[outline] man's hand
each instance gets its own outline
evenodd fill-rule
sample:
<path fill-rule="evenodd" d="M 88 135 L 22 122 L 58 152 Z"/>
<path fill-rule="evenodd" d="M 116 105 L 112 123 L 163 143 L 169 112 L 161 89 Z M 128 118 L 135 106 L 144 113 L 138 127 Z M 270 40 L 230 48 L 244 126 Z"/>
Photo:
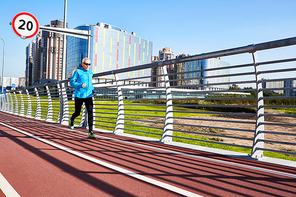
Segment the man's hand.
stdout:
<path fill-rule="evenodd" d="M 86 83 L 83 83 L 82 86 L 83 89 L 86 85 Z"/>

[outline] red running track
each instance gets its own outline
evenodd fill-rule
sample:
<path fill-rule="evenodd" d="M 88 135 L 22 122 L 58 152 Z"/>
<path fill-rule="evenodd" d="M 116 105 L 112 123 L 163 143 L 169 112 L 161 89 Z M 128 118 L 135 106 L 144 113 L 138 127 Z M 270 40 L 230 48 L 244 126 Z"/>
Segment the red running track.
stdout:
<path fill-rule="evenodd" d="M 86 130 L 80 129 L 70 130 L 65 126 L 32 119 L 23 118 L 0 112 L 0 172 L 20 196 L 154 196 L 259 196 L 296 196 L 296 168 L 288 167 L 242 159 L 229 157 L 151 142 L 143 141 L 105 133 L 97 133 L 98 140 L 86 140 Z M 0 197 L 4 196 L 2 187 Z"/>

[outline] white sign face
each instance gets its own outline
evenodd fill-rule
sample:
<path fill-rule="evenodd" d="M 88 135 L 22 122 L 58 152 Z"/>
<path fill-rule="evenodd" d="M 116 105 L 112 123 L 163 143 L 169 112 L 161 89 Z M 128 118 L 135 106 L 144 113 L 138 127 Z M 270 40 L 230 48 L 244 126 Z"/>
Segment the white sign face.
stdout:
<path fill-rule="evenodd" d="M 19 36 L 24 39 L 34 37 L 37 33 L 39 29 L 39 25 L 37 19 L 31 14 L 26 12 L 22 12 L 18 14 L 13 18 L 12 25 L 14 32 Z"/>

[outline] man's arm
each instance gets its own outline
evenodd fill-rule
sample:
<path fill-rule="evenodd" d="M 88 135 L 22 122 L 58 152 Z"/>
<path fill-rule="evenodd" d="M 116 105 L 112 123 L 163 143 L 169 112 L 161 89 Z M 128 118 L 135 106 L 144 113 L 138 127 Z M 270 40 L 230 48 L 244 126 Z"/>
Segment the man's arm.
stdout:
<path fill-rule="evenodd" d="M 78 72 L 76 71 L 78 70 L 76 70 L 73 75 L 70 81 L 70 85 L 76 88 L 78 88 L 82 87 L 82 83 L 78 83 L 77 80 L 79 76 Z"/>

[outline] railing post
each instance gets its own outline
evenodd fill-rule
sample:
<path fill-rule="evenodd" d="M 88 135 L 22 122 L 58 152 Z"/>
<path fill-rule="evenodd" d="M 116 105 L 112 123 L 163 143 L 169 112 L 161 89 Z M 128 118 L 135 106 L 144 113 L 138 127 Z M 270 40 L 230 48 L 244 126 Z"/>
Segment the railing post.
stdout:
<path fill-rule="evenodd" d="M 3 108 L 4 103 L 3 99 L 4 93 L 0 94 L 0 110 L 3 111 L 4 111 L 4 106 Z"/>
<path fill-rule="evenodd" d="M 7 103 L 8 103 L 6 98 L 5 100 L 5 94 L 3 94 L 2 104 L 1 109 L 1 110 L 5 112 L 6 110 L 7 112 Z"/>
<path fill-rule="evenodd" d="M 80 127 L 86 129 L 87 129 L 88 121 L 87 123 L 88 117 L 87 110 L 84 102 L 82 108 L 83 108 L 82 111 L 81 119 L 80 123 Z"/>
<path fill-rule="evenodd" d="M 57 120 L 58 123 L 66 125 L 68 124 L 68 116 L 69 118 L 68 111 L 69 113 L 67 97 L 65 86 L 65 84 L 64 83 L 60 85 L 58 82 L 57 87 L 59 91 L 60 106 L 59 109 L 59 116 Z"/>
<path fill-rule="evenodd" d="M 3 111 L 7 111 L 7 94 L 5 95 L 4 93 L 3 100 L 3 104 L 4 108 Z"/>
<path fill-rule="evenodd" d="M 66 90 L 65 83 L 62 83 L 61 86 L 61 93 L 62 99 L 61 97 L 62 101 L 61 105 L 62 109 L 61 107 L 62 113 L 61 120 L 61 124 L 67 125 L 68 124 L 69 116 L 69 112 L 68 99 Z"/>
<path fill-rule="evenodd" d="M 117 88 L 118 100 L 118 110 L 116 123 L 114 131 L 114 133 L 119 134 L 124 133 L 124 105 L 122 93 L 122 89 L 121 89 L 119 81 L 118 74 L 114 74 L 115 79 Z"/>
<path fill-rule="evenodd" d="M 21 100 L 21 107 L 20 112 L 20 116 L 24 116 L 24 103 L 22 93 L 22 91 L 19 91 L 20 96 Z"/>
<path fill-rule="evenodd" d="M 62 93 L 62 97 L 63 103 L 62 107 L 63 111 L 62 122 L 61 124 L 67 125 L 68 124 L 69 114 L 68 99 L 66 90 L 65 83 L 62 83 L 61 87 Z"/>
<path fill-rule="evenodd" d="M 28 107 L 26 117 L 31 117 L 32 108 L 31 107 L 31 101 L 28 89 L 26 89 L 26 92 L 28 100 Z"/>
<path fill-rule="evenodd" d="M 60 104 L 59 111 L 59 116 L 57 120 L 58 123 L 66 125 L 68 124 L 69 111 L 68 102 L 67 94 L 66 90 L 65 85 L 64 83 L 60 85 L 58 82 L 57 87 L 59 91 Z"/>
<path fill-rule="evenodd" d="M 6 95 L 5 108 L 0 110 L 3 110 L 1 111 L 9 112 L 10 107 L 9 109 L 10 106 L 10 102 L 8 92 Z"/>
<path fill-rule="evenodd" d="M 7 94 L 5 95 L 4 93 L 4 111 L 8 111 L 8 106 L 9 104 Z"/>
<path fill-rule="evenodd" d="M 52 101 L 50 91 L 48 86 L 45 86 L 46 88 L 48 99 L 48 110 L 47 114 L 46 121 L 52 121 L 52 116 L 53 112 L 52 105 Z"/>
<path fill-rule="evenodd" d="M 1 96 L 1 111 L 5 111 L 5 103 L 4 99 L 5 95 L 3 93 Z"/>
<path fill-rule="evenodd" d="M 1 111 L 2 111 L 6 112 L 7 110 L 8 101 L 7 100 L 7 93 L 5 97 L 5 94 L 3 97 L 3 101 L 0 102 L 2 102 Z M 6 96 L 6 100 L 5 98 Z"/>
<path fill-rule="evenodd" d="M 15 91 L 13 93 L 15 97 L 15 105 L 14 114 L 17 114 L 18 116 L 18 101 Z"/>
<path fill-rule="evenodd" d="M 2 111 L 5 111 L 6 106 L 5 95 L 6 94 L 3 94 L 2 101 Z"/>
<path fill-rule="evenodd" d="M 9 110 L 9 113 L 13 113 L 13 98 L 11 94 L 11 93 L 6 94 L 8 95 L 9 98 L 10 96 L 10 102 L 8 110 Z"/>
<path fill-rule="evenodd" d="M 3 94 L 2 101 L 2 111 L 5 111 L 5 104 L 6 106 L 5 98 L 5 94 Z"/>
<path fill-rule="evenodd" d="M 62 123 L 63 111 L 62 107 L 63 105 L 62 92 L 61 87 L 59 83 L 57 83 L 57 86 L 59 94 L 60 105 L 59 108 L 59 113 L 56 123 L 62 124 L 60 123 Z"/>
<path fill-rule="evenodd" d="M 3 102 L 2 97 L 3 99 L 3 94 L 0 94 L 0 110 L 3 111 Z"/>
<path fill-rule="evenodd" d="M 36 94 L 37 102 L 37 106 L 36 110 L 35 119 L 41 119 L 41 105 L 39 96 L 38 89 L 36 88 L 34 88 Z"/>
<path fill-rule="evenodd" d="M 3 111 L 3 100 L 2 97 L 3 99 L 3 94 L 1 94 L 0 97 L 0 110 Z"/>
<path fill-rule="evenodd" d="M 169 77 L 167 71 L 166 65 L 162 66 L 164 78 L 165 83 L 166 93 L 166 109 L 165 122 L 162 136 L 161 141 L 163 143 L 172 142 L 172 140 L 173 130 L 173 107 L 171 90 Z"/>
<path fill-rule="evenodd" d="M 260 73 L 258 73 L 260 69 L 259 68 L 257 54 L 256 52 L 252 53 L 252 54 L 254 65 L 256 81 L 257 99 L 257 107 L 256 126 L 254 136 L 252 151 L 251 156 L 252 158 L 256 158 L 257 159 L 263 157 L 263 150 L 257 150 L 260 148 L 264 148 L 264 142 L 259 140 L 263 140 L 264 138 L 264 133 L 260 132 L 263 131 L 264 131 L 264 121 L 264 108 L 262 107 L 264 104 L 263 96 L 262 85 L 261 77 Z"/>

